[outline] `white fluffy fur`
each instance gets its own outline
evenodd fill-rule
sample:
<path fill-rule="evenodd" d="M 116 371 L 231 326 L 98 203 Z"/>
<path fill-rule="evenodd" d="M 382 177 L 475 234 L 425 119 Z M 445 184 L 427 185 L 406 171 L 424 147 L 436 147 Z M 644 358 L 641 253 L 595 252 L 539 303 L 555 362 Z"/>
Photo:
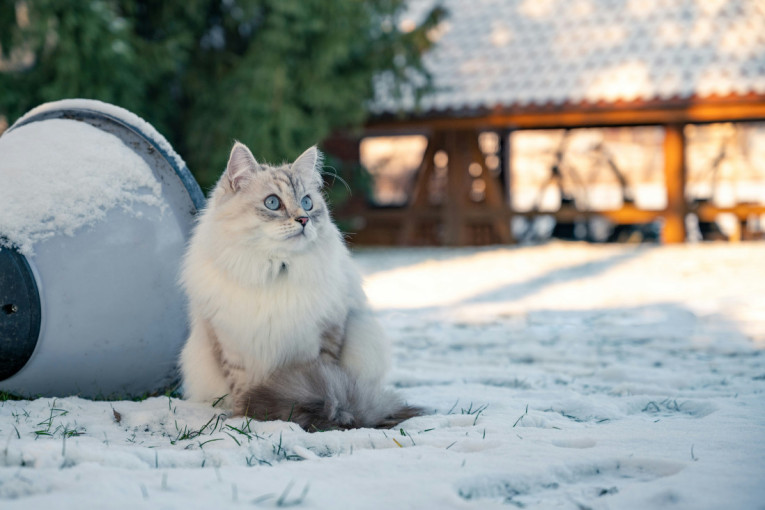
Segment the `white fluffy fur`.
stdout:
<path fill-rule="evenodd" d="M 310 148 L 291 165 L 272 167 L 259 164 L 244 145 L 237 143 L 232 150 L 230 161 L 199 219 L 184 260 L 182 282 L 189 299 L 190 335 L 182 351 L 180 360 L 185 398 L 196 401 L 211 402 L 225 395 L 224 407 L 231 408 L 238 393 L 261 383 L 278 367 L 317 359 L 323 334 L 332 325 L 344 334 L 340 362 L 352 376 L 374 383 L 380 383 L 390 364 L 390 348 L 387 338 L 368 307 L 359 274 L 338 230 L 331 220 L 320 190 L 321 155 L 315 147 Z M 264 199 L 276 193 L 284 204 L 284 220 L 264 220 Z M 305 193 L 312 198 L 314 206 L 308 213 L 301 208 L 300 202 Z M 303 229 L 295 217 L 314 213 Z M 220 354 L 234 368 L 226 375 L 219 358 Z"/>

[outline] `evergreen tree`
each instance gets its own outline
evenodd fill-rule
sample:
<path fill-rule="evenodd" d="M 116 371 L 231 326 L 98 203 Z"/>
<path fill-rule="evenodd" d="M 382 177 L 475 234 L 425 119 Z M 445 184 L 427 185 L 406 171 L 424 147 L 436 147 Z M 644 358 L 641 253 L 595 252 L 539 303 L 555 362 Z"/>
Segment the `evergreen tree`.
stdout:
<path fill-rule="evenodd" d="M 110 102 L 132 110 L 156 126 L 184 157 L 204 188 L 210 186 L 222 169 L 234 137 L 249 145 L 257 156 L 267 161 L 289 160 L 336 129 L 348 129 L 363 123 L 367 114 L 365 106 L 373 94 L 372 81 L 376 73 L 386 72 L 395 77 L 399 86 L 411 85 L 419 92 L 426 88 L 427 80 L 419 59 L 430 45 L 426 33 L 445 14 L 441 8 L 434 9 L 421 25 L 404 33 L 396 23 L 404 7 L 404 0 L 194 0 L 159 2 L 143 0 L 0 0 L 0 112 L 11 121 L 39 103 L 69 97 L 86 97 Z"/>

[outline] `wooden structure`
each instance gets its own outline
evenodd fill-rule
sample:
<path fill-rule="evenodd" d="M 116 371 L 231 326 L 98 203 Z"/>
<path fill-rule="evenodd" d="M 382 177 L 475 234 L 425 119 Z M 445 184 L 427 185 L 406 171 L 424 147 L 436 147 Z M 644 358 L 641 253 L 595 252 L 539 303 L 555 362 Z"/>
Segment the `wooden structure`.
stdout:
<path fill-rule="evenodd" d="M 558 221 L 569 222 L 595 215 L 603 216 L 618 224 L 648 223 L 660 218 L 664 220 L 663 241 L 669 243 L 683 242 L 686 238 L 685 216 L 689 213 L 696 213 L 701 221 L 712 222 L 719 213 L 732 213 L 742 222 L 752 215 L 765 215 L 765 206 L 757 204 L 739 204 L 733 207 L 717 207 L 709 203 L 692 204 L 687 202 L 685 191 L 685 148 L 684 125 L 692 123 L 765 120 L 765 98 L 753 97 L 703 102 L 699 104 L 677 104 L 658 108 L 651 105 L 627 105 L 620 107 L 577 109 L 573 107 L 548 111 L 497 112 L 473 118 L 427 118 L 389 121 L 378 119 L 368 125 L 367 134 L 427 133 L 429 142 L 419 169 L 411 199 L 406 207 L 399 209 L 357 209 L 349 214 L 362 218 L 365 227 L 359 235 L 359 241 L 372 243 L 465 245 L 512 242 L 509 220 L 516 215 L 532 216 L 539 213 L 514 211 L 506 196 L 501 181 L 488 173 L 478 143 L 478 133 L 489 130 L 504 133 L 517 129 L 660 125 L 664 127 L 664 165 L 667 206 L 662 210 L 641 210 L 628 202 L 618 209 L 602 211 L 584 211 L 575 209 L 572 205 L 563 205 L 554 215 Z M 429 205 L 427 198 L 427 185 L 435 169 L 433 158 L 436 151 L 444 151 L 448 157 L 448 171 L 447 200 L 440 206 Z M 481 165 L 481 177 L 487 184 L 485 202 L 473 203 L 468 197 L 469 168 L 472 163 Z M 501 159 L 504 172 L 509 172 L 506 153 Z"/>
<path fill-rule="evenodd" d="M 557 15 L 522 12 L 528 2 L 509 1 L 498 8 L 507 10 L 508 36 L 496 29 L 503 15 L 492 2 L 446 2 L 452 11 L 451 28 L 428 62 L 438 88 L 440 80 L 448 84 L 448 92 L 436 92 L 434 97 L 402 116 L 390 100 L 382 105 L 366 127 L 366 136 L 424 133 L 429 140 L 408 205 L 400 209 L 358 209 L 346 212 L 365 225 L 356 238 L 360 243 L 433 244 L 460 245 L 511 242 L 510 220 L 513 216 L 539 213 L 514 211 L 501 181 L 509 182 L 507 136 L 512 130 L 656 125 L 664 128 L 663 159 L 667 206 L 662 210 L 641 210 L 629 201 L 617 210 L 585 211 L 564 203 L 554 215 L 559 222 L 600 215 L 618 224 L 646 223 L 663 218 L 662 241 L 672 243 L 683 242 L 687 237 L 685 219 L 688 213 L 696 213 L 700 221 L 712 221 L 720 213 L 733 213 L 742 223 L 751 215 L 765 215 L 764 205 L 744 204 L 723 208 L 707 203 L 688 203 L 686 196 L 686 150 L 684 127 L 688 124 L 765 121 L 765 66 L 752 67 L 744 57 L 717 49 L 728 40 L 711 38 L 704 43 L 704 59 L 690 43 L 676 41 L 664 48 L 660 43 L 645 44 L 646 32 L 661 20 L 683 19 L 680 10 L 694 8 L 684 0 L 664 5 L 646 21 L 644 14 L 631 16 L 617 1 L 600 19 L 601 25 L 582 25 L 578 18 L 559 20 L 555 16 L 566 16 L 567 2 Z M 740 40 L 752 54 L 765 54 L 765 12 L 751 11 L 749 3 L 733 0 L 715 12 L 696 12 L 696 21 L 727 28 L 733 19 L 748 23 L 750 38 Z M 524 46 L 524 40 L 511 37 L 516 33 L 532 33 L 539 31 L 538 45 L 555 43 L 550 34 L 580 30 L 579 46 L 567 53 L 569 62 L 553 50 Z M 478 134 L 489 130 L 499 133 L 502 141 L 500 179 L 489 174 L 478 144 Z M 446 199 L 439 205 L 429 204 L 427 188 L 435 170 L 434 155 L 441 150 L 448 158 Z M 604 50 L 597 40 L 605 30 L 617 26 L 626 35 L 621 44 Z M 484 201 L 469 200 L 471 177 L 480 177 L 486 184 Z M 517 59 L 528 52 L 532 55 L 515 68 L 484 58 L 485 54 Z M 487 25 L 488 43 L 474 30 L 480 23 Z M 739 76 L 730 74 L 731 60 L 743 70 Z M 476 100 L 475 87 L 487 92 Z M 627 64 L 614 66 L 614 55 Z M 545 21 L 555 30 L 541 31 Z M 570 64 L 583 55 L 581 66 Z M 463 31 L 460 20 L 469 18 L 466 27 Z M 728 65 L 719 72 L 715 65 Z"/>

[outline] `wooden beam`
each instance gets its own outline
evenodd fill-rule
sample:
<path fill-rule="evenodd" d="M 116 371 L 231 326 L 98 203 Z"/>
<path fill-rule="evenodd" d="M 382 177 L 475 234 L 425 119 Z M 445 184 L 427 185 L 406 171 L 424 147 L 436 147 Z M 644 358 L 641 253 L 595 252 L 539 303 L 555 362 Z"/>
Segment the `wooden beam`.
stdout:
<path fill-rule="evenodd" d="M 403 119 L 374 119 L 367 124 L 367 132 L 372 134 L 398 132 L 419 132 L 432 129 L 495 129 L 502 128 L 527 129 L 650 125 L 746 121 L 765 121 L 765 97 L 740 100 L 693 102 L 654 106 L 606 105 L 595 106 L 567 105 L 556 108 L 521 109 L 492 112 L 479 112 L 473 115 L 453 116 L 412 117 Z"/>
<path fill-rule="evenodd" d="M 596 211 L 581 211 L 571 207 L 564 207 L 556 211 L 514 211 L 506 205 L 496 207 L 485 205 L 478 205 L 471 208 L 465 209 L 462 214 L 464 221 L 472 223 L 489 223 L 497 218 L 508 220 L 514 216 L 519 216 L 529 218 L 546 215 L 554 216 L 557 220 L 570 222 L 579 219 L 584 219 L 598 216 L 607 218 L 617 224 L 628 224 L 649 223 L 667 214 L 667 210 L 641 210 L 629 204 L 619 209 Z M 394 224 L 408 221 L 411 214 L 415 214 L 419 222 L 425 221 L 430 222 L 437 221 L 443 217 L 443 210 L 448 207 L 431 207 L 411 212 L 406 209 L 371 209 L 360 214 L 368 223 L 383 223 Z"/>
<path fill-rule="evenodd" d="M 672 124 L 665 127 L 664 152 L 664 172 L 667 197 L 667 208 L 663 236 L 664 243 L 680 243 L 685 241 L 686 237 L 685 219 L 687 212 L 687 205 L 685 195 L 685 182 L 686 178 L 685 159 L 685 141 L 682 124 Z"/>
<path fill-rule="evenodd" d="M 765 215 L 765 204 L 746 204 L 744 203 L 729 207 L 718 207 L 708 203 L 700 205 L 694 211 L 698 216 L 700 221 L 714 221 L 718 215 L 726 213 L 735 215 L 739 221 L 745 221 L 751 216 Z"/>

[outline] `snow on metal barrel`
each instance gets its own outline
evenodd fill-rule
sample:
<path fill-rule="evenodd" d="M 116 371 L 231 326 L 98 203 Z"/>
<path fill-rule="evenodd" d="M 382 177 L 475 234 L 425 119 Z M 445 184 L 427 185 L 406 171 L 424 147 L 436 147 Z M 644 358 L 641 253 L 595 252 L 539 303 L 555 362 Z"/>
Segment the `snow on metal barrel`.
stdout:
<path fill-rule="evenodd" d="M 0 137 L 0 390 L 26 396 L 40 395 L 129 396 L 161 391 L 177 381 L 176 360 L 187 331 L 184 299 L 177 282 L 180 262 L 196 211 L 203 206 L 204 197 L 183 161 L 152 126 L 124 109 L 92 100 L 65 100 L 42 105 L 22 117 Z"/>

